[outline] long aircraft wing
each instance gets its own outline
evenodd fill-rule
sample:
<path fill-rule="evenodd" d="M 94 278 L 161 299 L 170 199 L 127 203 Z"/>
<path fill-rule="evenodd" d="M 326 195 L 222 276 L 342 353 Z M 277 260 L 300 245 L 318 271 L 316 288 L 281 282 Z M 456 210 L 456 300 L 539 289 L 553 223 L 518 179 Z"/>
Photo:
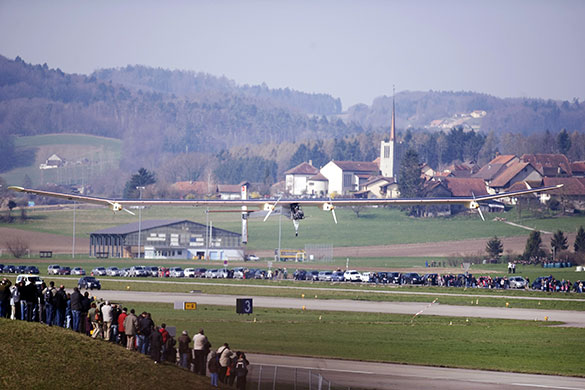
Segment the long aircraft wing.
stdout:
<path fill-rule="evenodd" d="M 9 190 L 79 202 L 102 205 L 110 208 L 114 211 L 119 211 L 131 206 L 214 206 L 231 206 L 235 207 L 242 206 L 255 207 L 266 210 L 273 208 L 276 202 L 285 207 L 294 204 L 300 206 L 316 206 L 328 210 L 341 206 L 402 206 L 421 205 L 458 204 L 474 209 L 479 207 L 479 202 L 531 194 L 535 194 L 550 191 L 560 188 L 564 185 L 560 184 L 555 186 L 544 187 L 472 197 L 426 198 L 396 198 L 374 199 L 265 199 L 231 200 L 205 199 L 191 200 L 113 199 L 29 189 L 17 186 L 8 186 Z"/>

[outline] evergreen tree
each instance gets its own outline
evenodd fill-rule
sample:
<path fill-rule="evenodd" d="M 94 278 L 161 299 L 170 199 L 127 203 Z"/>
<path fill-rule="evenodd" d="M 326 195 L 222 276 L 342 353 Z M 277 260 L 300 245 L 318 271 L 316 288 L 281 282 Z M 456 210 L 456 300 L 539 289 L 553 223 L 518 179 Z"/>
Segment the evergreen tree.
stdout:
<path fill-rule="evenodd" d="M 523 257 L 528 260 L 533 259 L 538 259 L 544 256 L 544 252 L 541 247 L 542 243 L 540 232 L 535 230 L 531 232 L 527 240 L 525 250 L 523 254 Z"/>
<path fill-rule="evenodd" d="M 401 198 L 414 198 L 422 196 L 424 188 L 424 180 L 421 176 L 421 171 L 418 154 L 414 150 L 410 149 L 405 154 L 400 164 L 398 179 L 398 184 Z M 414 206 L 410 208 L 409 214 L 411 215 L 420 216 L 422 210 L 420 206 Z"/>
<path fill-rule="evenodd" d="M 503 252 L 503 245 L 500 239 L 496 236 L 495 236 L 487 242 L 486 249 L 485 249 L 489 256 L 494 259 L 499 259 L 501 255 Z"/>
<path fill-rule="evenodd" d="M 554 254 L 556 254 L 567 249 L 568 248 L 567 239 L 561 230 L 556 231 L 551 239 L 551 247 L 552 249 Z"/>
<path fill-rule="evenodd" d="M 576 253 L 585 252 L 585 229 L 581 226 L 580 226 L 577 233 L 574 245 L 574 250 Z"/>
<path fill-rule="evenodd" d="M 124 198 L 134 199 L 139 198 L 140 192 L 136 187 L 144 187 L 148 185 L 156 183 L 155 174 L 152 172 L 150 172 L 144 168 L 140 168 L 137 174 L 132 175 L 130 179 L 126 183 L 124 190 Z"/>
<path fill-rule="evenodd" d="M 559 153 L 566 155 L 571 147 L 571 139 L 566 129 L 563 128 L 559 133 L 557 137 L 557 146 Z"/>

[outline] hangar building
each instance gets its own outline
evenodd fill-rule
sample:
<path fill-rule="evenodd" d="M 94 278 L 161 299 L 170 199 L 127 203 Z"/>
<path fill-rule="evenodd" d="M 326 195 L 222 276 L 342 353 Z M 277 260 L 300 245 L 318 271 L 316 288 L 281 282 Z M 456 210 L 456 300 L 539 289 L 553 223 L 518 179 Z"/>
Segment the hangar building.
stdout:
<path fill-rule="evenodd" d="M 197 223 L 187 220 L 146 220 L 141 222 L 140 228 L 138 222 L 109 228 L 90 233 L 90 245 L 89 252 L 90 256 L 99 257 L 122 258 L 137 257 L 139 252 L 138 241 L 139 229 L 141 251 L 146 259 L 191 259 L 195 258 L 215 260 L 244 260 L 244 249 L 241 244 L 241 238 L 240 234 L 225 230 Z"/>

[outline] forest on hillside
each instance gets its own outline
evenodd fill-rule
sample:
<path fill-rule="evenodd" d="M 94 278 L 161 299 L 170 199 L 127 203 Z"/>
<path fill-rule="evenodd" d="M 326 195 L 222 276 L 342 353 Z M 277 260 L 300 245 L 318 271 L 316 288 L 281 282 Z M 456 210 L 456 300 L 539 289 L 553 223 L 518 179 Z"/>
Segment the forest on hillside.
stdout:
<path fill-rule="evenodd" d="M 216 182 L 237 183 L 243 180 L 262 183 L 267 186 L 282 179 L 282 173 L 303 161 L 311 160 L 317 168 L 332 159 L 370 161 L 378 157 L 380 141 L 388 136 L 393 98 L 378 97 L 371 106 L 357 104 L 341 114 L 341 100 L 325 94 L 309 94 L 288 89 L 271 89 L 266 86 L 238 86 L 235 81 L 202 73 L 156 69 L 139 66 L 101 70 L 89 75 L 68 74 L 48 66 L 28 64 L 18 56 L 14 61 L 0 56 L 0 173 L 28 162 L 19 160 L 14 140 L 19 136 L 55 133 L 82 133 L 116 138 L 123 141 L 120 168 L 108 173 L 109 179 L 97 180 L 103 194 L 119 194 L 121 181 L 111 177 L 127 177 L 143 166 L 156 173 L 159 181 L 199 180 L 213 177 Z M 456 161 L 488 162 L 497 152 L 512 154 L 562 152 L 572 160 L 585 160 L 585 105 L 577 100 L 562 102 L 537 99 L 504 99 L 473 92 L 405 92 L 395 96 L 399 151 L 415 149 L 423 162 L 437 169 Z M 476 110 L 487 111 L 478 132 L 456 127 L 439 130 L 426 128 L 430 121 Z M 558 143 L 561 132 L 568 142 Z"/>

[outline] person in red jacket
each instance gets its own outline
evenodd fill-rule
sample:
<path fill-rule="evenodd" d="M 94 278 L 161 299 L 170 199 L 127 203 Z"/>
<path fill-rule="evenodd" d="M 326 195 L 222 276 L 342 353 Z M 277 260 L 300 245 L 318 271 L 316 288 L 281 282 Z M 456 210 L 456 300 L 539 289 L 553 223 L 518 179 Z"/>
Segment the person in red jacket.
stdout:
<path fill-rule="evenodd" d="M 118 317 L 118 325 L 119 343 L 120 345 L 125 346 L 127 345 L 127 341 L 125 332 L 124 321 L 126 319 L 127 315 L 127 308 L 124 307 L 121 314 Z"/>
<path fill-rule="evenodd" d="M 165 360 L 166 354 L 166 346 L 169 335 L 168 331 L 166 329 L 166 324 L 162 323 L 160 328 L 159 329 L 159 333 L 161 334 L 162 338 L 162 360 Z"/>

